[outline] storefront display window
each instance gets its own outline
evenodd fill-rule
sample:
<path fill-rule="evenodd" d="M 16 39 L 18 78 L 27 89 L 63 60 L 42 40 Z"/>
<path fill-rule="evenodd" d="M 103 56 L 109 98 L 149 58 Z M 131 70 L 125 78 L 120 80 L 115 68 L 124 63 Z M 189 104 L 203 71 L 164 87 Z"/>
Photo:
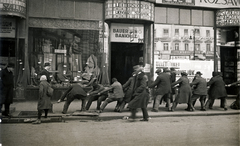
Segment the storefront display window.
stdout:
<path fill-rule="evenodd" d="M 62 29 L 40 28 L 29 28 L 29 37 L 30 59 L 30 63 L 31 75 L 36 75 L 42 70 L 44 63 L 48 62 L 52 65 L 50 71 L 52 74 L 52 80 L 58 84 L 62 84 L 68 81 L 71 82 L 86 80 L 88 81 L 92 75 L 98 77 L 100 73 L 101 59 L 101 55 L 99 41 L 99 30 L 84 30 Z M 33 80 L 32 84 L 36 84 Z"/>

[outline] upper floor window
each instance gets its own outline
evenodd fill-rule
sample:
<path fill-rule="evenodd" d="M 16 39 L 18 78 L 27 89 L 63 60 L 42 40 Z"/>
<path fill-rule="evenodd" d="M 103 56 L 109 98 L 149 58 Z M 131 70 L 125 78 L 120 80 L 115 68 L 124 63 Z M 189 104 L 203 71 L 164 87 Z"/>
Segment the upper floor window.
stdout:
<path fill-rule="evenodd" d="M 184 29 L 184 36 L 188 36 L 189 34 L 188 33 L 188 29 Z"/>
<path fill-rule="evenodd" d="M 194 30 L 195 32 L 195 36 L 200 36 L 200 29 L 196 29 Z"/>
<path fill-rule="evenodd" d="M 179 43 L 175 43 L 175 50 L 179 50 Z"/>
<path fill-rule="evenodd" d="M 189 51 L 189 44 L 187 43 L 185 43 L 185 51 Z"/>
<path fill-rule="evenodd" d="M 211 47 L 210 44 L 206 44 L 206 51 L 210 51 L 209 52 L 211 51 Z"/>
<path fill-rule="evenodd" d="M 200 44 L 195 44 L 195 49 L 196 51 L 200 51 Z"/>
<path fill-rule="evenodd" d="M 210 30 L 206 30 L 206 37 L 210 37 Z"/>
<path fill-rule="evenodd" d="M 179 36 L 179 29 L 175 29 L 175 36 Z"/>
<path fill-rule="evenodd" d="M 169 49 L 168 43 L 164 43 L 163 46 L 164 50 L 166 51 L 170 50 Z"/>
<path fill-rule="evenodd" d="M 168 37 L 169 35 L 169 29 L 163 29 L 163 36 Z"/>

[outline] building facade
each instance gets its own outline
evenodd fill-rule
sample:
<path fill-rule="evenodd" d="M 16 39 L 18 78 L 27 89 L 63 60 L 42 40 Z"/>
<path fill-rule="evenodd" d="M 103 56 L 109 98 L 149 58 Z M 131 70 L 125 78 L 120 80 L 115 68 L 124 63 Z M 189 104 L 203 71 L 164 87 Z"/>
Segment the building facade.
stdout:
<path fill-rule="evenodd" d="M 195 72 L 201 70 L 207 79 L 210 79 L 212 71 L 223 71 L 223 75 L 228 83 L 239 79 L 239 75 L 240 69 L 236 59 L 227 63 L 223 63 L 222 58 L 224 58 L 223 52 L 228 52 L 229 56 L 236 54 L 232 50 L 238 52 L 239 44 L 239 38 L 236 37 L 239 32 L 239 0 L 233 0 L 227 1 L 223 0 L 213 1 L 206 0 L 202 1 L 190 0 L 147 0 L 143 1 L 135 0 L 22 0 L 0 0 L 1 18 L 1 52 L 0 57 L 2 67 L 10 62 L 15 63 L 15 75 L 16 97 L 20 97 L 24 90 L 25 94 L 37 90 L 38 83 L 37 78 L 38 73 L 42 70 L 44 63 L 50 62 L 51 66 L 50 72 L 52 73 L 55 88 L 64 89 L 71 82 L 81 82 L 88 79 L 91 74 L 96 75 L 100 84 L 109 85 L 111 77 L 116 77 L 123 85 L 133 72 L 132 67 L 139 64 L 144 66 L 144 70 L 148 76 L 150 81 L 155 79 L 154 73 L 157 68 L 167 68 L 174 67 L 178 72 L 187 71 L 191 77 Z M 224 68 L 225 64 L 230 65 L 228 68 Z M 232 38 L 228 36 L 234 34 Z M 230 79 L 226 77 L 235 77 Z"/>

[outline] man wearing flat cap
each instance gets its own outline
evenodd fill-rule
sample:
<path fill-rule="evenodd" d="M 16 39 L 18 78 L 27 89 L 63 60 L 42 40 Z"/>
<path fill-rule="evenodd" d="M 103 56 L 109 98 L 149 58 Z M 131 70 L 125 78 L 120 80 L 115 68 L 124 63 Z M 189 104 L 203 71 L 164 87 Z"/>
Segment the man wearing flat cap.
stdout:
<path fill-rule="evenodd" d="M 170 101 L 171 87 L 171 79 L 170 74 L 165 72 L 163 73 L 158 72 L 158 76 L 154 82 L 150 85 L 147 87 L 151 88 L 155 88 L 156 86 L 156 93 L 157 95 L 154 101 L 154 103 L 152 111 L 154 112 L 158 112 L 158 110 L 160 103 L 161 99 L 165 96 L 167 99 L 167 104 L 170 105 Z M 169 110 L 171 109 L 169 105 Z"/>
<path fill-rule="evenodd" d="M 193 94 L 190 100 L 190 106 L 187 110 L 193 111 L 195 110 L 193 106 L 193 103 L 199 98 L 201 105 L 201 110 L 203 111 L 207 110 L 205 108 L 205 102 L 207 94 L 207 84 L 206 79 L 205 79 L 201 77 L 202 74 L 200 71 L 196 72 L 195 77 L 195 78 L 192 82 L 191 84 L 190 82 L 190 86 L 194 86 L 193 90 Z"/>
<path fill-rule="evenodd" d="M 13 97 L 14 81 L 14 76 L 13 72 L 14 68 L 14 64 L 13 63 L 9 63 L 5 69 L 4 69 L 0 72 L 1 82 L 1 87 L 0 92 L 1 90 L 0 101 L 0 112 L 5 116 L 10 116 L 9 114 L 10 108 L 10 104 L 14 103 L 13 102 Z M 1 112 L 2 106 L 4 104 L 5 111 Z"/>
<path fill-rule="evenodd" d="M 50 83 L 51 82 L 50 73 L 49 71 L 51 66 L 49 62 L 47 62 L 44 64 L 44 68 L 39 74 L 39 76 L 46 75 L 47 79 L 47 82 Z"/>

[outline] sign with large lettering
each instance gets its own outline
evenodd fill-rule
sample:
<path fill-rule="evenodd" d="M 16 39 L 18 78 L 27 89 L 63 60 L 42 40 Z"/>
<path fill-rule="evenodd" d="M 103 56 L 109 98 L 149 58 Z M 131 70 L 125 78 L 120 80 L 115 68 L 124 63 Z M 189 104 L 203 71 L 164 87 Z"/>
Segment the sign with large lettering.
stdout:
<path fill-rule="evenodd" d="M 136 0 L 107 0 L 105 4 L 105 19 L 138 19 L 143 20 L 154 21 L 154 5 L 153 3 Z"/>
<path fill-rule="evenodd" d="M 11 18 L 2 18 L 0 22 L 0 36 L 2 37 L 11 38 L 15 38 L 15 30 L 16 24 L 15 19 Z"/>
<path fill-rule="evenodd" d="M 240 26 L 240 9 L 225 9 L 223 10 L 218 10 L 216 14 L 216 22 L 217 26 Z"/>
<path fill-rule="evenodd" d="M 162 3 L 165 4 L 178 5 L 190 5 L 191 6 L 195 4 L 195 0 L 162 0 Z"/>
<path fill-rule="evenodd" d="M 111 33 L 111 42 L 122 42 L 139 43 L 143 43 L 144 41 L 144 26 L 141 24 L 126 24 L 116 23 L 112 23 L 111 26 L 110 35 Z"/>
<path fill-rule="evenodd" d="M 239 8 L 240 6 L 240 1 L 238 0 L 195 0 L 195 6 L 209 7 L 222 8 L 229 8 L 233 7 L 232 8 L 234 7 Z"/>
<path fill-rule="evenodd" d="M 25 18 L 26 16 L 26 0 L 0 0 L 0 15 L 8 15 L 17 16 Z"/>
<path fill-rule="evenodd" d="M 240 1 L 238 0 L 156 0 L 157 5 L 158 3 L 165 4 L 178 5 L 193 6 L 204 7 L 221 8 L 239 8 L 240 6 Z"/>
<path fill-rule="evenodd" d="M 212 73 L 214 69 L 214 65 L 213 61 L 203 61 L 185 60 L 155 60 L 154 63 L 154 73 L 157 69 L 162 68 L 174 68 L 176 69 L 177 79 L 180 78 L 181 74 L 181 72 L 185 72 L 188 73 L 188 78 L 189 78 L 191 82 L 197 71 L 200 71 L 203 75 L 201 76 L 207 80 L 210 80 L 211 76 L 212 78 Z M 157 74 L 154 74 L 154 79 L 158 78 L 157 77 Z"/>

